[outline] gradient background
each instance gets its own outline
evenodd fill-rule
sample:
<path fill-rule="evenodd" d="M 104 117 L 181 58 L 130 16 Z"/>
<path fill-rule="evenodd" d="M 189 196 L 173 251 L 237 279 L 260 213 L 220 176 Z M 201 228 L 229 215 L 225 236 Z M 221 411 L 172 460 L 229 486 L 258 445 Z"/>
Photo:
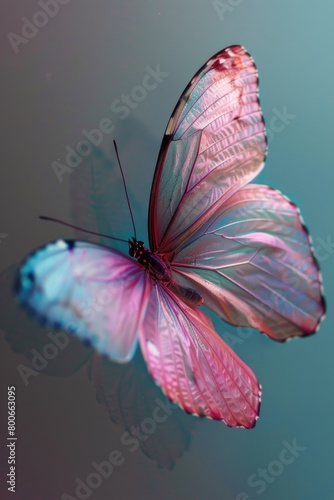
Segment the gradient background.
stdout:
<path fill-rule="evenodd" d="M 334 237 L 333 218 L 333 23 L 334 7 L 329 0 L 320 2 L 296 0 L 224 1 L 229 9 L 220 17 L 211 1 L 169 1 L 71 0 L 60 8 L 58 14 L 15 54 L 7 37 L 8 32 L 21 33 L 23 15 L 30 19 L 40 8 L 35 0 L 2 0 L 0 18 L 2 39 L 1 52 L 2 117 L 0 233 L 8 234 L 0 243 L 0 301 L 1 459 L 0 498 L 13 498 L 6 491 L 5 417 L 7 385 L 16 385 L 18 442 L 17 451 L 17 499 L 60 499 L 63 492 L 75 496 L 75 477 L 85 479 L 92 470 L 91 462 L 106 460 L 111 450 L 120 449 L 126 461 L 88 497 L 100 500 L 112 498 L 144 499 L 270 499 L 325 500 L 333 498 L 333 316 L 332 312 L 334 251 L 322 242 Z M 146 216 L 150 186 L 160 142 L 170 114 L 186 84 L 203 63 L 217 51 L 231 44 L 243 44 L 254 58 L 260 74 L 260 98 L 267 127 L 278 109 L 296 116 L 271 138 L 265 171 L 258 180 L 279 189 L 298 204 L 312 236 L 323 275 L 329 314 L 317 335 L 281 345 L 254 332 L 234 349 L 252 368 L 263 385 L 263 400 L 260 419 L 255 430 L 229 429 L 223 423 L 180 416 L 188 447 L 171 471 L 159 467 L 139 450 L 131 454 L 118 442 L 125 427 L 113 424 L 103 406 L 96 401 L 96 389 L 88 377 L 86 359 L 91 353 L 80 345 L 74 345 L 71 355 L 48 375 L 44 372 L 30 379 L 26 387 L 16 369 L 19 364 L 29 364 L 22 350 L 40 329 L 15 310 L 8 294 L 12 265 L 21 261 L 30 251 L 52 239 L 74 235 L 70 229 L 38 221 L 38 215 L 45 214 L 71 221 L 73 185 L 80 179 L 80 167 L 59 183 L 51 167 L 53 160 L 64 161 L 66 145 L 74 147 L 83 137 L 80 130 L 94 128 L 104 116 L 114 120 L 116 131 L 106 136 L 101 147 L 113 160 L 112 139 L 116 138 L 134 205 L 139 236 L 146 241 Z M 110 111 L 110 103 L 141 83 L 147 64 L 154 68 L 158 63 L 169 75 L 123 121 Z M 260 495 L 248 482 L 248 477 L 278 458 L 285 440 L 291 443 L 294 438 L 305 449 Z M 127 238 L 132 232 L 120 191 L 114 189 L 112 216 L 120 227 L 119 236 Z M 181 441 L 176 428 L 172 425 L 162 430 L 164 439 L 177 447 Z M 232 327 L 215 321 L 219 334 L 236 333 Z M 149 380 L 138 390 L 144 396 L 153 390 Z M 128 390 L 123 394 L 137 410 Z"/>

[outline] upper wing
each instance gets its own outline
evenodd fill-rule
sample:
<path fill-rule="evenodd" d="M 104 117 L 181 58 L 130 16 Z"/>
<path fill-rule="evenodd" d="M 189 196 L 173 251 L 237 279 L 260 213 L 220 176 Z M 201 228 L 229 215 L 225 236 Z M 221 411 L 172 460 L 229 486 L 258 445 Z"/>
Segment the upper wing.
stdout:
<path fill-rule="evenodd" d="M 152 377 L 161 387 L 169 399 L 181 406 L 185 411 L 200 416 L 205 416 L 224 421 L 229 426 L 241 426 L 248 428 L 254 427 L 259 411 L 261 391 L 255 375 L 225 343 L 215 331 L 211 321 L 203 312 L 187 305 L 171 292 L 158 285 L 152 288 L 151 295 L 144 322 L 139 333 L 139 339 L 142 351 Z"/>
<path fill-rule="evenodd" d="M 277 340 L 283 341 L 289 338 L 313 333 L 317 329 L 325 311 L 320 272 L 314 257 L 309 237 L 297 207 L 279 192 L 268 187 L 252 184 L 241 189 L 228 200 L 223 209 L 202 234 L 181 249 L 174 257 L 173 265 L 176 280 L 195 289 L 203 296 L 205 305 L 226 321 L 234 325 L 253 327 Z"/>
<path fill-rule="evenodd" d="M 161 147 L 152 186 L 149 211 L 149 236 L 151 249 L 171 256 L 175 250 L 224 204 L 228 198 L 241 187 L 253 179 L 263 167 L 266 148 L 266 140 L 263 121 L 258 98 L 258 80 L 257 71 L 253 60 L 242 46 L 230 46 L 212 57 L 195 75 L 183 93 L 170 118 Z"/>
<path fill-rule="evenodd" d="M 38 250 L 27 259 L 18 272 L 16 283 L 16 291 L 19 301 L 49 325 L 65 329 L 92 343 L 100 352 L 105 353 L 112 359 L 119 362 L 128 361 L 133 355 L 136 345 L 136 335 L 144 317 L 151 286 L 150 279 L 137 262 L 116 251 L 86 242 L 58 240 Z"/>

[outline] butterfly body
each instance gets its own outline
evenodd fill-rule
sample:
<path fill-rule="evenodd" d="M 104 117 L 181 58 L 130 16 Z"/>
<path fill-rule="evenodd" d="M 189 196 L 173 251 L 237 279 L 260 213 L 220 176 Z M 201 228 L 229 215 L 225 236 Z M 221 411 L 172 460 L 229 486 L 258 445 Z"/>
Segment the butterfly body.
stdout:
<path fill-rule="evenodd" d="M 145 247 L 143 242 L 139 241 L 132 237 L 129 241 L 129 255 L 137 259 L 139 263 L 149 272 L 153 280 L 164 283 L 167 285 L 172 279 L 170 272 L 168 268 L 168 264 L 163 261 L 163 259 L 158 256 L 158 254 L 151 251 Z"/>
<path fill-rule="evenodd" d="M 269 187 L 250 183 L 262 170 L 267 150 L 266 134 L 258 96 L 258 76 L 254 61 L 242 46 L 231 46 L 214 55 L 200 68 L 182 94 L 169 120 L 161 146 L 152 185 L 148 216 L 149 248 L 135 238 L 129 240 L 129 257 L 111 248 L 82 241 L 69 244 L 61 240 L 49 244 L 33 253 L 20 267 L 16 292 L 19 301 L 53 326 L 57 324 L 92 342 L 96 349 L 118 362 L 127 362 L 133 357 L 138 341 L 151 376 L 170 399 L 189 413 L 225 421 L 227 426 L 253 428 L 258 417 L 261 399 L 261 387 L 254 373 L 231 349 L 216 332 L 209 316 L 202 311 L 201 304 L 231 325 L 254 328 L 278 341 L 312 334 L 318 329 L 325 312 L 321 277 L 309 236 L 297 207 L 280 192 Z"/>
<path fill-rule="evenodd" d="M 174 281 L 171 271 L 171 266 L 169 262 L 164 260 L 163 256 L 159 256 L 157 252 L 153 252 L 146 248 L 143 242 L 139 241 L 132 237 L 129 241 L 129 255 L 137 259 L 139 264 L 148 272 L 154 282 L 168 288 L 189 305 L 197 306 L 202 304 L 204 300 L 200 294 L 191 288 L 183 286 Z"/>

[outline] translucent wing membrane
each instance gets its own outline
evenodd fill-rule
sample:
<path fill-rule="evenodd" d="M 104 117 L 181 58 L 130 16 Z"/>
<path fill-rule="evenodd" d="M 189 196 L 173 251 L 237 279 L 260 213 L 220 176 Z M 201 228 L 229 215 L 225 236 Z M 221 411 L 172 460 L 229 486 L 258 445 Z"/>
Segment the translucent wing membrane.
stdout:
<path fill-rule="evenodd" d="M 263 121 L 258 99 L 258 80 L 256 67 L 250 55 L 241 46 L 232 46 L 214 56 L 199 70 L 183 93 L 169 121 L 161 147 L 151 192 L 149 216 L 149 232 L 151 249 L 167 255 L 172 255 L 212 214 L 217 212 L 230 196 L 257 175 L 262 168 L 266 149 L 266 142 Z"/>
<path fill-rule="evenodd" d="M 174 277 L 188 286 L 192 286 L 203 296 L 205 305 L 226 321 L 234 325 L 253 327 L 277 340 L 285 340 L 289 338 L 314 333 L 324 313 L 324 307 L 319 270 L 314 258 L 308 234 L 304 226 L 297 207 L 279 192 L 265 186 L 250 185 L 241 189 L 226 202 L 222 210 L 198 236 L 175 255 L 173 265 L 177 268 L 179 275 Z"/>
<path fill-rule="evenodd" d="M 49 325 L 66 329 L 87 340 L 102 353 L 107 353 L 110 358 L 117 361 L 127 361 L 132 357 L 136 344 L 136 334 L 142 322 L 152 282 L 138 263 L 116 251 L 85 242 L 68 242 L 60 240 L 44 247 L 34 253 L 21 268 L 17 280 L 17 294 L 20 301 Z"/>
<path fill-rule="evenodd" d="M 160 388 L 154 383 L 147 370 L 146 364 L 138 349 L 132 361 L 125 364 L 113 363 L 99 356 L 93 356 L 90 367 L 90 376 L 97 388 L 97 400 L 104 405 L 113 422 L 119 424 L 131 434 L 134 427 L 139 429 L 144 421 L 144 425 L 147 419 L 153 417 L 157 425 L 155 431 L 144 435 L 145 440 L 140 440 L 139 445 L 144 454 L 157 463 L 158 467 L 172 469 L 178 460 L 189 446 L 191 441 L 191 431 L 196 421 L 190 419 L 180 408 L 170 404 L 161 392 Z M 130 445 L 134 438 L 126 439 L 125 444 Z M 136 451 L 136 447 L 130 447 L 130 451 Z M 163 408 L 167 409 L 167 414 Z"/>
<path fill-rule="evenodd" d="M 178 298 L 159 285 L 152 289 L 149 304 L 139 336 L 141 348 L 151 374 L 169 398 L 178 404 L 187 412 L 222 420 L 229 426 L 253 427 L 258 416 L 261 390 L 254 374 L 223 341 L 214 330 L 211 320 L 201 311 L 186 305 Z"/>

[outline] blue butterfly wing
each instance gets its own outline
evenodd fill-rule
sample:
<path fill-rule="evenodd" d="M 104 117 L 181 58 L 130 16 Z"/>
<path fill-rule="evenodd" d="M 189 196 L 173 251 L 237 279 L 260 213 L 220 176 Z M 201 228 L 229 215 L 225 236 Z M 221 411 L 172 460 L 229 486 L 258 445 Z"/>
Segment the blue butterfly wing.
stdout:
<path fill-rule="evenodd" d="M 108 354 L 110 359 L 121 362 L 126 362 L 133 356 L 137 342 L 137 333 L 143 321 L 152 284 L 150 279 L 137 262 L 115 250 L 85 242 L 59 240 L 38 250 L 27 259 L 20 269 L 16 281 L 16 293 L 19 301 L 49 325 L 58 328 L 63 328 L 90 342 L 99 352 Z"/>

